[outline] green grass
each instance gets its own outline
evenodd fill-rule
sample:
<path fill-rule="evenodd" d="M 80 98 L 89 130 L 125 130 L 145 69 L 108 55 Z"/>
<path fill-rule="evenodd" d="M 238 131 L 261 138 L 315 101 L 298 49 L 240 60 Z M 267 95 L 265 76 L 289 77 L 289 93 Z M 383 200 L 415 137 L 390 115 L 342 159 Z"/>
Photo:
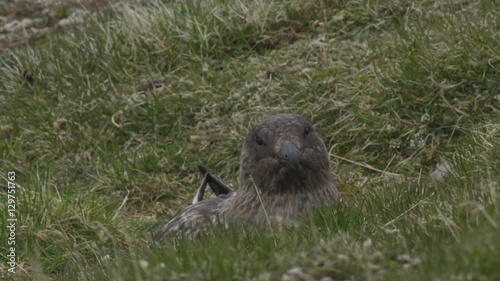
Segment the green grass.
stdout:
<path fill-rule="evenodd" d="M 4 51 L 0 56 L 0 185 L 7 186 L 7 173 L 15 170 L 17 187 L 16 274 L 8 274 L 7 259 L 7 189 L 1 189 L 0 232 L 1 280 L 495 280 L 500 279 L 499 201 L 500 163 L 500 38 L 498 32 L 499 7 L 496 1 L 337 1 L 188 1 L 119 4 L 86 16 L 85 23 L 63 33 L 47 35 L 41 42 Z M 147 248 L 151 234 L 189 202 L 201 179 L 195 168 L 200 162 L 233 187 L 236 183 L 240 148 L 247 130 L 262 118 L 280 112 L 298 112 L 313 122 L 329 149 L 332 171 L 344 197 L 340 206 L 318 212 L 297 229 L 286 229 L 280 232 L 252 231 L 238 224 L 192 240 L 185 239 L 169 240 L 163 248 Z M 428 174 L 445 161 L 453 168 L 444 183 L 429 182 Z"/>

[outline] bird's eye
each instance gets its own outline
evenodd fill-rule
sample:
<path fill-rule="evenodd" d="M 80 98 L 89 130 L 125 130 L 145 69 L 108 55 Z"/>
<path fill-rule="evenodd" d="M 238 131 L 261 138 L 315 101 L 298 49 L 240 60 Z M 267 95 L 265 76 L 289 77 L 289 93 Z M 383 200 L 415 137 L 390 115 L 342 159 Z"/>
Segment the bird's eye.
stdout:
<path fill-rule="evenodd" d="M 265 145 L 265 144 L 261 137 L 257 136 L 256 139 L 256 141 L 257 145 L 261 146 Z"/>
<path fill-rule="evenodd" d="M 310 135 L 311 131 L 311 128 L 309 127 L 305 127 L 304 132 L 304 136 L 306 136 Z"/>

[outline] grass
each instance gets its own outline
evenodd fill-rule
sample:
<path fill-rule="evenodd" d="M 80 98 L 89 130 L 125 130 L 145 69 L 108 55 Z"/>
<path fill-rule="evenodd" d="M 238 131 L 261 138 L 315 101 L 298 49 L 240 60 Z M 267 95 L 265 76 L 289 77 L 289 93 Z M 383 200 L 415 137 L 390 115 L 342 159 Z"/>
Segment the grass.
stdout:
<path fill-rule="evenodd" d="M 9 49 L 0 54 L 0 159 L 2 186 L 6 187 L 9 170 L 16 173 L 16 246 L 17 266 L 15 275 L 8 272 L 7 188 L 1 190 L 0 251 L 2 280 L 406 280 L 495 280 L 499 277 L 500 246 L 497 236 L 500 220 L 499 197 L 500 165 L 500 106 L 498 4 L 494 1 L 332 1 L 193 1 L 120 3 L 87 15 L 84 23 L 63 33 L 51 33 L 38 43 Z M 235 187 L 240 147 L 248 129 L 264 116 L 280 112 L 297 112 L 312 121 L 329 149 L 332 170 L 344 198 L 340 206 L 317 212 L 300 227 L 279 232 L 251 231 L 238 224 L 192 240 L 174 239 L 161 248 L 146 248 L 152 233 L 189 202 L 201 178 L 196 171 L 196 164 L 203 164 L 229 184 Z M 448 163 L 452 170 L 443 183 L 433 183 L 427 176 L 441 163 Z"/>

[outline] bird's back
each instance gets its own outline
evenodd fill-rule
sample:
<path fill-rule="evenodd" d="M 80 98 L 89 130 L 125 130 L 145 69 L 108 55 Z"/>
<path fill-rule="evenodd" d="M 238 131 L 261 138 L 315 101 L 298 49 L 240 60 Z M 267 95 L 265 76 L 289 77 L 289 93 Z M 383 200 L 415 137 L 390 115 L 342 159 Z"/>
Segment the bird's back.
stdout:
<path fill-rule="evenodd" d="M 219 196 L 219 197 L 207 199 L 192 205 L 183 210 L 178 212 L 171 221 L 168 222 L 154 237 L 155 241 L 161 241 L 165 236 L 173 234 L 175 235 L 181 233 L 187 235 L 195 235 L 207 228 L 223 223 L 223 219 L 219 216 L 221 208 L 228 196 Z"/>

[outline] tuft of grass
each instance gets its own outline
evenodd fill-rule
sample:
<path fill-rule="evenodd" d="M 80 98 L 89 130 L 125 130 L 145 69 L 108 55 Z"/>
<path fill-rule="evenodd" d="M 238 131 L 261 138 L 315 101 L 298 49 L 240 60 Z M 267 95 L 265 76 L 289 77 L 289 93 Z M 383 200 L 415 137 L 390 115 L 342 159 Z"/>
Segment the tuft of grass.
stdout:
<path fill-rule="evenodd" d="M 83 23 L 63 33 L 47 33 L 42 40 L 0 52 L 0 255 L 6 259 L 8 232 L 7 226 L 8 172 L 16 173 L 16 274 L 9 274 L 6 262 L 0 263 L 1 280 L 296 280 L 498 280 L 499 185 L 500 61 L 498 27 L 499 8 L 495 1 L 324 1 L 197 1 L 141 1 L 111 5 L 102 10 L 85 12 Z M 152 233 L 189 202 L 199 182 L 195 165 L 203 164 L 227 183 L 236 187 L 240 146 L 249 128 L 265 116 L 283 112 L 296 112 L 311 120 L 329 148 L 332 170 L 344 198 L 340 205 L 307 217 L 301 227 L 270 233 L 264 229 L 254 231 L 237 224 L 194 239 L 173 239 L 160 248 L 146 248 Z M 442 183 L 430 182 L 428 174 L 446 162 L 452 169 Z"/>

